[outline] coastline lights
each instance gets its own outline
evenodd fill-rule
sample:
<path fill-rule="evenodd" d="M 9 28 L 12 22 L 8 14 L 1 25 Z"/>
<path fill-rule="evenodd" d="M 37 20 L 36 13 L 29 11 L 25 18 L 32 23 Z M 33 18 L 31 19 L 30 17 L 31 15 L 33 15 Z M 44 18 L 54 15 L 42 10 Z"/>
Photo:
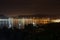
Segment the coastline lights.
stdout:
<path fill-rule="evenodd" d="M 51 20 L 51 22 L 54 22 L 59 23 L 60 21 L 60 19 L 54 19 L 56 20 Z"/>
<path fill-rule="evenodd" d="M 9 27 L 8 28 L 14 27 L 13 26 L 13 18 L 10 18 L 8 19 L 9 23 Z"/>
<path fill-rule="evenodd" d="M 36 26 L 36 23 L 33 22 L 33 26 Z"/>

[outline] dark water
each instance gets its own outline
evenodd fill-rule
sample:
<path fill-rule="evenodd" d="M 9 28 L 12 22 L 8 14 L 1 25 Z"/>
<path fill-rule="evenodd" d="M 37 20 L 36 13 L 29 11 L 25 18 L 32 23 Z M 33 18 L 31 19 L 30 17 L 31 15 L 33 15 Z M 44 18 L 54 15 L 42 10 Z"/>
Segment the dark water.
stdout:
<path fill-rule="evenodd" d="M 59 35 L 56 33 L 52 31 L 46 31 L 35 33 L 31 33 L 22 31 L 18 29 L 13 30 L 9 29 L 2 29 L 4 30 L 0 30 L 0 40 L 55 40 L 60 39 L 59 37 L 60 33 Z"/>
<path fill-rule="evenodd" d="M 40 28 L 40 27 L 38 28 L 33 28 L 32 24 L 30 27 L 30 25 L 26 28 L 22 30 L 20 29 L 15 29 L 17 28 L 13 29 L 12 28 L 10 29 L 6 28 L 0 29 L 0 40 L 60 40 L 60 24 L 47 24 L 49 25 L 45 25 Z M 41 28 L 39 29 L 43 28 L 45 30 L 43 31 L 40 30 L 40 32 L 36 32 L 34 31 L 33 33 L 33 29 L 34 30 Z M 58 25 L 58 26 L 57 27 L 57 25 Z"/>

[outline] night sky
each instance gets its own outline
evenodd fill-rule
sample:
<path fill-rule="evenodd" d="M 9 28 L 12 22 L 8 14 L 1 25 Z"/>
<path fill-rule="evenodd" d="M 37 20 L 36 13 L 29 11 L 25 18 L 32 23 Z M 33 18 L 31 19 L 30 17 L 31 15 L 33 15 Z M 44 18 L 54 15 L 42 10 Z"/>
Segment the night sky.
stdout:
<path fill-rule="evenodd" d="M 9 16 L 22 15 L 39 15 L 44 16 L 42 15 L 51 16 L 60 16 L 60 0 L 0 0 L 0 14 L 9 15 Z"/>

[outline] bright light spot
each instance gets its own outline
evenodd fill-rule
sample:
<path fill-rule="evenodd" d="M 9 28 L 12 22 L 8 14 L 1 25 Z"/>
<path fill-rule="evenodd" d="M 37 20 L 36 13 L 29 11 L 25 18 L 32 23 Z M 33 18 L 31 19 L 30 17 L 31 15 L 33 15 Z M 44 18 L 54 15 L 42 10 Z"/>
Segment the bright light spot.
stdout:
<path fill-rule="evenodd" d="M 35 24 L 33 21 L 33 26 Z"/>
<path fill-rule="evenodd" d="M 19 24 L 19 30 L 21 28 L 21 24 Z"/>
<path fill-rule="evenodd" d="M 52 22 L 60 22 L 60 19 L 55 19 L 57 20 L 52 20 Z"/>
<path fill-rule="evenodd" d="M 18 25 L 21 26 L 21 24 Z"/>
<path fill-rule="evenodd" d="M 33 21 L 33 26 L 37 26 L 36 25 Z"/>
<path fill-rule="evenodd" d="M 11 28 L 12 25 L 10 23 L 8 28 Z"/>

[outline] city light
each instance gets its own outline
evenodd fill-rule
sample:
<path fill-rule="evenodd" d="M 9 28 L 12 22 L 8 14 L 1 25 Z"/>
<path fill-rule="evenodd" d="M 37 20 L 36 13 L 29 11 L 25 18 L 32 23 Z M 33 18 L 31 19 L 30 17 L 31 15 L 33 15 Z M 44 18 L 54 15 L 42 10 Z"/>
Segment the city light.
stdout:
<path fill-rule="evenodd" d="M 36 25 L 33 21 L 33 26 L 37 26 Z"/>
<path fill-rule="evenodd" d="M 56 20 L 51 20 L 51 22 L 60 22 L 60 19 L 54 19 Z"/>
<path fill-rule="evenodd" d="M 54 22 L 60 22 L 60 19 L 56 19 L 44 18 L 34 18 L 36 19 L 32 18 L 15 18 L 11 17 L 13 18 L 9 17 L 8 19 L 0 19 L 0 26 L 3 25 L 3 26 L 7 26 L 9 28 L 13 27 L 11 28 L 16 27 L 22 28 L 23 27 L 24 29 L 24 25 L 33 24 L 33 26 L 36 26 L 37 24 L 40 25 L 44 24 L 42 25 Z"/>

